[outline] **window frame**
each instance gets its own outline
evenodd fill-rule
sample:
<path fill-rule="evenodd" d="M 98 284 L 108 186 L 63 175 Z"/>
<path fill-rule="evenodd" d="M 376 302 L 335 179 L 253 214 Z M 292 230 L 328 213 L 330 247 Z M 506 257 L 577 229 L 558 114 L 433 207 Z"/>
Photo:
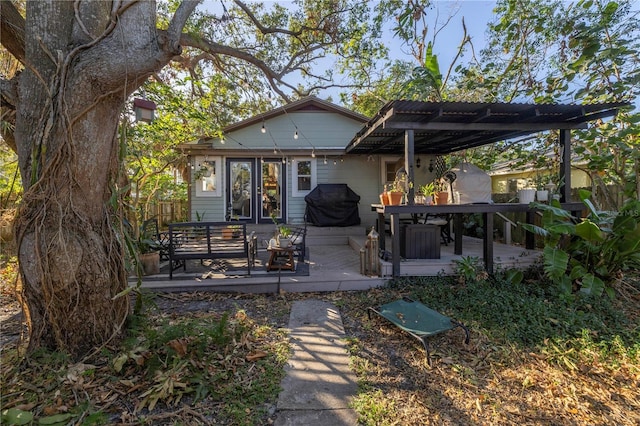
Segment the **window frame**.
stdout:
<path fill-rule="evenodd" d="M 221 190 L 223 169 L 221 156 L 196 156 L 194 159 L 195 168 L 191 171 L 194 175 L 193 180 L 195 188 L 195 193 L 196 197 L 219 197 L 223 194 Z M 206 190 L 202 188 L 203 179 L 195 179 L 195 171 L 197 171 L 204 162 L 214 162 L 214 168 L 215 172 L 213 177 L 213 181 L 215 189 L 213 190 Z"/>
<path fill-rule="evenodd" d="M 292 178 L 292 197 L 303 197 L 307 195 L 316 187 L 317 183 L 317 163 L 316 158 L 310 157 L 295 157 L 291 168 Z M 298 177 L 303 177 L 306 175 L 298 175 L 298 164 L 301 162 L 307 162 L 307 160 L 310 164 L 310 189 L 298 189 Z"/>

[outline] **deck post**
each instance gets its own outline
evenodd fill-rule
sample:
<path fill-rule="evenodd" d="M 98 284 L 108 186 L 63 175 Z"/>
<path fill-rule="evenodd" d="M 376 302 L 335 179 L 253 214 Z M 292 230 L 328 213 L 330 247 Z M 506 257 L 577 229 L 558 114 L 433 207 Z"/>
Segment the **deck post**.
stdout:
<path fill-rule="evenodd" d="M 405 169 L 407 173 L 407 182 L 408 186 L 407 191 L 407 205 L 414 205 L 414 171 L 413 167 L 414 161 L 414 129 L 405 129 Z"/>
<path fill-rule="evenodd" d="M 485 264 L 486 271 L 489 275 L 493 275 L 493 236 L 494 212 L 487 212 L 483 214 L 483 226 L 484 230 L 483 249 L 483 257 Z"/>
<path fill-rule="evenodd" d="M 567 203 L 571 202 L 571 131 L 568 129 L 561 129 L 559 133 L 559 140 L 561 147 L 561 155 L 560 174 L 559 176 L 561 184 L 559 188 L 560 196 L 560 203 Z"/>

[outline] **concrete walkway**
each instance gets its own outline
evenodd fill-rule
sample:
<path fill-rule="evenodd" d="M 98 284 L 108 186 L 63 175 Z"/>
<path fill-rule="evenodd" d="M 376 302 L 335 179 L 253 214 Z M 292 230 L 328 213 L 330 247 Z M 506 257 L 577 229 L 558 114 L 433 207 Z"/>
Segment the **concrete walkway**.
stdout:
<path fill-rule="evenodd" d="M 357 390 L 356 378 L 349 366 L 349 358 L 344 340 L 345 335 L 341 317 L 337 308 L 329 303 L 317 300 L 293 301 L 289 323 L 292 354 L 285 369 L 286 375 L 281 384 L 282 388 L 277 404 L 276 426 L 357 425 L 357 414 L 348 406 Z"/>

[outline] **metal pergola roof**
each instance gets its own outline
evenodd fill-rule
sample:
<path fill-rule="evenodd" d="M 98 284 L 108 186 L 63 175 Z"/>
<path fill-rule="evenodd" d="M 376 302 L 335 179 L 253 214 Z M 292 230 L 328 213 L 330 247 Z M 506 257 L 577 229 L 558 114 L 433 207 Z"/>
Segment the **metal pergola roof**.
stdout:
<path fill-rule="evenodd" d="M 563 104 L 485 103 L 453 102 L 429 102 L 397 100 L 387 103 L 355 136 L 346 147 L 346 152 L 352 154 L 399 154 L 405 151 L 405 131 L 413 130 L 414 154 L 433 154 L 442 155 L 499 141 L 511 139 L 542 131 L 561 129 L 583 129 L 587 127 L 587 122 L 616 115 L 619 108 L 630 104 L 622 102 L 581 105 Z"/>

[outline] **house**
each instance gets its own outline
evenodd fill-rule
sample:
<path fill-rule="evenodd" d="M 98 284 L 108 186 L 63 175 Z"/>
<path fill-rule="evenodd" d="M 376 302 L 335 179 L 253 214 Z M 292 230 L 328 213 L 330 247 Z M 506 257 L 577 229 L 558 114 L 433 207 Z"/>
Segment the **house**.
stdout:
<path fill-rule="evenodd" d="M 519 167 L 514 167 L 511 162 L 503 162 L 494 165 L 491 170 L 487 172 L 491 177 L 492 185 L 492 193 L 497 194 L 504 194 L 515 195 L 520 189 L 529 188 L 534 188 L 543 189 L 550 182 L 555 183 L 557 188 L 557 174 L 555 168 L 550 167 L 545 169 L 537 168 L 531 165 Z M 584 161 L 580 162 L 573 158 L 571 164 L 571 176 L 572 188 L 580 188 L 591 187 L 591 177 L 585 169 L 587 164 Z M 556 164 L 560 162 L 554 152 L 550 152 L 545 155 L 549 159 L 548 164 Z"/>
<path fill-rule="evenodd" d="M 284 223 L 303 223 L 306 205 L 304 197 L 319 184 L 344 183 L 361 197 L 359 212 L 363 225 L 374 226 L 377 214 L 371 211 L 370 204 L 377 201 L 385 183 L 393 181 L 397 170 L 404 165 L 401 155 L 345 155 L 345 147 L 369 119 L 362 115 L 314 96 L 310 96 L 233 124 L 223 129 L 223 137 L 206 137 L 179 147 L 189 155 L 191 169 L 189 200 L 191 220 L 219 221 L 237 219 L 252 223 L 269 223 L 273 216 Z M 417 179 L 426 183 L 436 176 L 428 170 L 434 159 L 416 157 Z"/>
<path fill-rule="evenodd" d="M 559 144 L 564 157 L 570 158 L 570 129 L 586 128 L 586 122 L 614 114 L 623 103 L 584 105 L 552 105 L 446 102 L 390 101 L 371 119 L 325 100 L 310 96 L 227 126 L 222 137 L 206 137 L 179 147 L 190 157 L 191 171 L 189 198 L 191 220 L 218 221 L 236 219 L 251 223 L 268 223 L 274 218 L 286 223 L 302 223 L 305 217 L 305 196 L 319 184 L 345 183 L 360 196 L 359 213 L 363 226 L 375 225 L 377 217 L 370 204 L 377 203 L 385 184 L 394 180 L 399 169 L 404 168 L 410 183 L 407 196 L 412 201 L 414 188 L 431 181 L 445 172 L 441 155 L 546 130 L 560 129 Z M 560 163 L 560 176 L 571 188 L 570 160 Z M 570 200 L 570 194 L 561 194 L 561 200 Z"/>

